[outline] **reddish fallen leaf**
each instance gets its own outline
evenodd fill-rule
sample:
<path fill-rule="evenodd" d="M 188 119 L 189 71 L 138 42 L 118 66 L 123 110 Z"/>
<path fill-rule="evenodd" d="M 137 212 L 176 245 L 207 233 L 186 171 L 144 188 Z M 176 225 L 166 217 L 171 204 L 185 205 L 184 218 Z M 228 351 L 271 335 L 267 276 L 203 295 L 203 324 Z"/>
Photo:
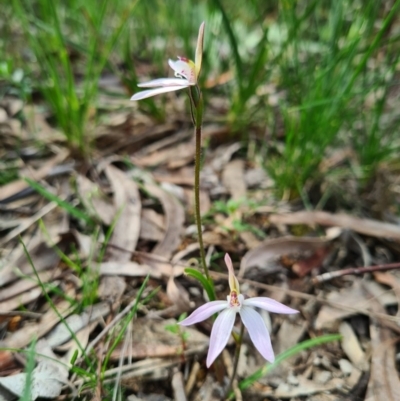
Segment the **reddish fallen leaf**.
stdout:
<path fill-rule="evenodd" d="M 307 258 L 301 259 L 296 261 L 292 266 L 292 271 L 298 275 L 299 277 L 303 277 L 310 273 L 313 269 L 321 267 L 323 262 L 330 252 L 331 248 L 329 247 L 321 247 L 323 248 L 316 249 L 314 253 Z"/>
<path fill-rule="evenodd" d="M 6 370 L 8 370 L 16 367 L 16 362 L 12 352 L 10 351 L 4 350 L 0 350 L 0 376 L 2 375 L 1 372 L 3 372 Z"/>

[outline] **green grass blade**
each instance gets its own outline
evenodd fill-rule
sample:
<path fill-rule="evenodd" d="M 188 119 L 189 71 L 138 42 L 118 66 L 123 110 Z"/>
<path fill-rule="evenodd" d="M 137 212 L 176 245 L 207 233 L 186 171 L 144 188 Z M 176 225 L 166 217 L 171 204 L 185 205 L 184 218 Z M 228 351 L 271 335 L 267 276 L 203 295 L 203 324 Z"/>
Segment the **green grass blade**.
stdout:
<path fill-rule="evenodd" d="M 23 394 L 21 398 L 20 397 L 20 401 L 30 401 L 31 399 L 31 391 L 33 380 L 33 371 L 35 367 L 35 355 L 36 339 L 33 339 L 33 340 L 27 352 L 27 357 L 28 357 L 26 365 L 26 375 L 25 386 Z"/>
<path fill-rule="evenodd" d="M 135 315 L 138 309 L 140 303 L 144 303 L 158 291 L 158 288 L 151 292 L 145 299 L 141 301 L 142 296 L 148 282 L 150 276 L 147 275 L 140 288 L 138 292 L 136 297 L 136 301 L 133 306 L 131 310 L 124 320 L 124 323 L 122 327 L 117 336 L 109 348 L 104 360 L 102 369 L 103 375 L 107 367 L 112 353 L 122 339 L 125 334 L 128 325 Z"/>
<path fill-rule="evenodd" d="M 319 345 L 335 341 L 338 341 L 343 337 L 339 334 L 330 334 L 303 341 L 299 344 L 298 344 L 278 355 L 275 360 L 274 364 L 267 364 L 263 367 L 258 370 L 247 378 L 243 380 L 239 383 L 239 389 L 244 390 L 251 386 L 254 382 L 260 379 L 269 373 L 275 368 L 283 361 L 297 354 L 302 351 L 315 347 Z M 233 393 L 229 395 L 229 399 L 233 399 Z"/>
<path fill-rule="evenodd" d="M 222 21 L 228 36 L 233 54 L 233 56 L 237 73 L 237 82 L 239 86 L 241 93 L 242 89 L 242 84 L 243 64 L 239 52 L 238 42 L 235 36 L 234 32 L 232 28 L 231 22 L 220 0 L 214 0 L 214 4 L 216 5 L 220 12 L 222 17 Z"/>
<path fill-rule="evenodd" d="M 47 199 L 54 202 L 58 205 L 64 209 L 72 216 L 76 218 L 84 221 L 89 224 L 93 225 L 94 221 L 88 216 L 83 212 L 73 206 L 69 203 L 61 199 L 36 182 L 28 178 L 25 178 L 25 181 L 35 190 L 41 195 Z"/>

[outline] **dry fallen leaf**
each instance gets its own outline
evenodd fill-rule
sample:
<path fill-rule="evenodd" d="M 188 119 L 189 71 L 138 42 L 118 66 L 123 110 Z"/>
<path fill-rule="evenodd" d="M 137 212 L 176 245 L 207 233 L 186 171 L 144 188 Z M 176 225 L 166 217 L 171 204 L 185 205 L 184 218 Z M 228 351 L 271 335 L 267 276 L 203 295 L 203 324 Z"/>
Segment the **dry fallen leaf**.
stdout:
<path fill-rule="evenodd" d="M 68 375 L 68 370 L 67 366 L 57 361 L 57 357 L 49 348 L 38 343 L 36 347 L 36 351 L 38 354 L 48 356 L 46 357 L 40 357 L 37 365 L 33 370 L 31 374 L 30 385 L 31 399 L 35 400 L 38 398 L 54 398 L 59 396 L 63 386 L 67 383 Z M 27 373 L 20 373 L 18 374 L 5 377 L 0 377 L 0 386 L 20 397 L 24 394 L 25 388 L 27 381 Z"/>
<path fill-rule="evenodd" d="M 241 261 L 239 277 L 243 277 L 249 274 L 252 269 L 256 268 L 264 274 L 268 274 L 283 270 L 282 266 L 286 259 L 292 261 L 291 265 L 297 263 L 299 271 L 303 274 L 307 267 L 300 265 L 302 259 L 308 259 L 312 266 L 315 267 L 315 261 L 309 259 L 319 252 L 318 265 L 322 264 L 322 260 L 326 255 L 326 250 L 329 244 L 329 240 L 319 238 L 293 237 L 289 236 L 275 239 L 269 239 L 262 242 L 259 246 L 248 251 L 244 256 Z"/>
<path fill-rule="evenodd" d="M 46 338 L 46 340 L 50 347 L 55 347 L 66 342 L 70 340 L 71 336 L 71 332 L 76 333 L 81 330 L 85 328 L 89 323 L 94 321 L 106 315 L 110 312 L 110 306 L 105 302 L 86 307 L 84 312 L 79 315 L 72 315 L 68 317 L 62 322 L 57 325 Z"/>
<path fill-rule="evenodd" d="M 135 359 L 150 358 L 172 356 L 179 356 L 182 352 L 182 340 L 179 334 L 173 330 L 169 330 L 168 326 L 174 327 L 178 325 L 175 319 L 161 320 L 152 320 L 145 318 L 140 318 L 135 321 L 135 329 L 132 334 L 132 341 L 126 354 Z M 187 333 L 187 338 L 185 341 L 187 352 L 197 354 L 205 351 L 208 347 L 208 337 L 191 327 L 185 327 L 184 329 L 179 328 Z M 116 360 L 120 357 L 122 350 L 122 345 L 119 345 L 112 354 L 112 359 Z"/>
<path fill-rule="evenodd" d="M 23 277 L 19 280 L 10 285 L 3 289 L 0 293 L 0 310 L 3 312 L 10 311 L 16 308 L 9 305 L 5 306 L 2 301 L 15 297 L 14 300 L 17 307 L 21 304 L 16 296 L 34 288 L 39 286 L 38 278 L 41 283 L 47 283 L 53 279 L 57 279 L 62 272 L 60 269 L 53 269 L 55 270 L 39 272 L 38 277 L 35 275 L 28 275 Z"/>
<path fill-rule="evenodd" d="M 183 206 L 177 199 L 175 196 L 167 192 L 155 185 L 147 184 L 146 189 L 151 195 L 159 199 L 162 205 L 165 215 L 165 234 L 163 239 L 157 244 L 152 253 L 166 258 L 170 258 L 172 254 L 177 248 L 181 241 L 181 234 L 183 231 L 184 218 L 185 218 Z"/>
<path fill-rule="evenodd" d="M 16 271 L 17 268 L 20 273 L 27 275 L 32 274 L 32 265 L 33 263 L 37 272 L 56 267 L 60 259 L 60 255 L 56 252 L 54 248 L 49 246 L 39 238 L 38 238 L 26 245 L 27 250 L 31 258 L 32 264 L 27 258 L 22 245 L 18 247 L 15 258 L 11 260 L 3 266 L 0 277 L 0 287 L 18 278 L 19 277 Z M 65 251 L 67 245 L 62 241 L 56 245 L 61 252 Z"/>
<path fill-rule="evenodd" d="M 396 368 L 396 344 L 398 341 L 398 336 L 395 336 L 390 329 L 386 327 L 382 327 L 377 319 L 371 317 L 370 324 L 370 331 L 372 351 L 370 379 L 369 380 L 365 401 L 380 401 L 384 400 L 391 401 L 396 401 L 400 400 L 400 382 L 399 375 Z M 367 296 L 371 298 L 371 308 L 374 312 L 383 313 L 386 312 L 379 302 L 371 295 L 367 289 Z"/>
<path fill-rule="evenodd" d="M 155 278 L 162 278 L 162 272 L 158 269 L 154 269 L 150 266 L 133 262 L 102 262 L 98 267 L 100 275 L 111 275 L 109 276 L 118 275 L 132 277 L 144 277 L 148 275 Z M 171 271 L 168 269 L 168 273 Z"/>
<path fill-rule="evenodd" d="M 169 298 L 173 303 L 177 311 L 176 313 L 180 314 L 188 311 L 194 307 L 194 303 L 190 301 L 189 295 L 187 291 L 180 283 L 176 281 L 172 275 L 171 275 L 168 281 L 167 288 L 167 294 Z"/>
<path fill-rule="evenodd" d="M 77 191 L 80 198 L 83 204 L 88 211 L 93 215 L 99 218 L 103 223 L 107 225 L 111 225 L 116 213 L 116 208 L 106 199 L 99 186 L 82 175 L 77 175 L 76 179 Z"/>
<path fill-rule="evenodd" d="M 237 200 L 244 199 L 247 195 L 247 190 L 244 175 L 244 169 L 245 165 L 243 160 L 239 159 L 235 159 L 226 164 L 223 170 L 222 175 L 222 179 L 223 183 L 230 194 L 232 199 Z"/>
<path fill-rule="evenodd" d="M 72 308 L 70 302 L 64 301 L 56 304 L 54 308 L 57 308 L 57 314 L 53 309 L 49 309 L 41 318 L 38 323 L 32 323 L 13 333 L 0 342 L 0 346 L 8 348 L 22 348 L 26 346 L 31 342 L 33 338 L 40 338 L 58 324 L 61 316 L 65 317 L 69 314 Z M 72 294 L 65 294 L 69 296 Z"/>
<path fill-rule="evenodd" d="M 400 240 L 400 226 L 388 223 L 384 223 L 376 220 L 359 218 L 344 214 L 335 214 L 319 211 L 304 211 L 285 214 L 276 214 L 269 217 L 270 222 L 274 224 L 288 224 L 293 225 L 298 224 L 313 225 L 317 224 L 325 226 L 335 226 L 349 229 L 362 234 L 380 238 L 382 237 Z"/>
<path fill-rule="evenodd" d="M 367 309 L 371 305 L 371 301 L 366 298 L 364 288 L 365 286 L 372 295 L 383 305 L 396 304 L 397 300 L 393 293 L 388 291 L 380 285 L 372 281 L 369 281 L 362 284 L 360 280 L 356 280 L 353 285 L 336 292 L 329 292 L 327 299 L 331 302 L 345 306 L 341 310 L 331 305 L 325 305 L 321 308 L 315 321 L 315 328 L 319 330 L 325 328 L 333 328 L 338 321 L 355 314 L 356 312 L 345 308 L 350 305 L 352 308 Z"/>
<path fill-rule="evenodd" d="M 380 283 L 381 284 L 386 285 L 392 288 L 397 298 L 397 304 L 400 306 L 400 278 L 399 280 L 398 276 L 393 273 L 385 272 L 374 272 L 373 274 L 376 281 Z M 400 308 L 399 306 L 397 313 L 397 316 L 400 316 Z"/>
<path fill-rule="evenodd" d="M 296 376 L 296 384 L 293 385 L 288 383 L 281 383 L 276 390 L 268 391 L 263 392 L 264 397 L 269 395 L 278 398 L 285 398 L 300 397 L 309 396 L 313 394 L 326 392 L 334 390 L 343 387 L 343 380 L 336 378 L 332 379 L 325 384 L 319 384 L 314 380 L 310 380 L 305 377 L 301 376 Z"/>
<path fill-rule="evenodd" d="M 163 216 L 159 214 L 152 209 L 147 208 L 143 208 L 141 215 L 141 221 L 140 238 L 143 239 L 158 242 L 162 240 L 164 236 L 165 231 L 164 224 L 164 220 Z"/>
<path fill-rule="evenodd" d="M 140 197 L 137 185 L 133 180 L 127 177 L 125 173 L 111 165 L 108 165 L 105 170 L 114 191 L 114 201 L 117 212 L 117 218 L 109 244 L 106 256 L 108 260 L 129 261 L 136 247 L 139 238 L 140 226 L 141 204 Z"/>
<path fill-rule="evenodd" d="M 64 160 L 68 157 L 69 151 L 64 150 L 59 153 L 55 156 L 42 165 L 40 169 L 35 171 L 31 170 L 27 177 L 33 180 L 39 180 L 47 176 L 51 169 Z M 15 195 L 19 193 L 25 189 L 29 187 L 29 185 L 24 179 L 20 179 L 7 184 L 0 187 L 0 201 L 5 201 Z"/>

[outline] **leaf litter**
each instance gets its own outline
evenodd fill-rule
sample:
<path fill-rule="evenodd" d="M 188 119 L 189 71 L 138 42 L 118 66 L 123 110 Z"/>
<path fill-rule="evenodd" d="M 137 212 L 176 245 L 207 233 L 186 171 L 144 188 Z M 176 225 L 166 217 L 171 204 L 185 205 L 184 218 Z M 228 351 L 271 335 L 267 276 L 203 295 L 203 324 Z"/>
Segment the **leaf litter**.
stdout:
<path fill-rule="evenodd" d="M 4 109 L 1 123 L 22 131 L 35 128 L 49 148 L 45 153 L 38 152 L 21 165 L 20 178 L 0 187 L 1 219 L 11 223 L 0 226 L 0 399 L 10 400 L 19 398 L 27 377 L 23 355 L 35 338 L 38 342 L 36 364 L 31 374 L 32 398 L 72 399 L 74 392 L 81 388 L 80 398 L 91 399 L 91 392 L 82 387 L 86 380 L 73 373 L 72 359 L 86 369 L 85 352 L 100 365 L 123 326 L 122 309 L 134 303 L 143 280 L 149 276 L 145 297 L 155 290 L 153 298 L 141 303 L 123 338 L 112 350 L 103 381 L 96 384 L 96 394 L 108 395 L 107 383 L 117 381 L 125 389 L 128 399 L 149 399 L 157 394 L 164 399 L 219 400 L 226 383 L 218 381 L 220 369 L 224 378 L 232 369 L 232 359 L 225 354 L 218 369 L 207 370 L 204 365 L 212 323 L 207 321 L 183 330 L 176 324 L 180 314 L 191 311 L 205 300 L 201 286 L 183 273 L 198 255 L 198 246 L 193 228 L 193 139 L 187 123 L 177 120 L 154 126 L 150 119 L 135 110 L 135 120 L 125 105 L 110 102 L 108 123 L 100 125 L 96 135 L 94 158 L 89 166 L 73 157 L 64 147 L 37 108 L 26 110 L 31 119 L 19 127 L 8 120 L 15 119 Z M 246 336 L 238 369 L 239 377 L 234 387 L 236 398 L 246 400 L 277 399 L 318 401 L 344 399 L 363 400 L 399 400 L 398 351 L 399 272 L 364 272 L 360 275 L 336 276 L 323 283 L 312 278 L 357 266 L 388 264 L 398 261 L 400 232 L 397 223 L 373 219 L 374 214 L 356 218 L 351 211 L 299 211 L 298 203 L 274 200 L 270 178 L 260 166 L 240 157 L 241 144 L 228 137 L 229 129 L 225 126 L 211 125 L 204 127 L 205 138 L 210 141 L 202 171 L 201 185 L 204 239 L 210 254 L 219 300 L 226 295 L 227 277 L 220 262 L 222 253 L 231 252 L 244 289 L 252 296 L 271 296 L 300 310 L 301 314 L 292 318 L 262 315 L 271 329 L 274 348 L 281 353 L 307 339 L 330 333 L 342 333 L 342 340 L 301 351 L 245 390 L 240 389 L 240 381 L 264 365 Z M 25 175 L 48 188 L 57 189 L 56 195 L 93 219 L 94 227 L 65 212 L 57 203 L 49 202 L 27 185 Z M 97 294 L 90 305 L 82 305 L 89 287 Z M 348 238 L 347 232 L 359 234 L 356 247 Z M 27 135 L 22 135 L 24 147 L 32 146 Z M 25 254 L 18 235 L 26 246 L 30 261 Z"/>

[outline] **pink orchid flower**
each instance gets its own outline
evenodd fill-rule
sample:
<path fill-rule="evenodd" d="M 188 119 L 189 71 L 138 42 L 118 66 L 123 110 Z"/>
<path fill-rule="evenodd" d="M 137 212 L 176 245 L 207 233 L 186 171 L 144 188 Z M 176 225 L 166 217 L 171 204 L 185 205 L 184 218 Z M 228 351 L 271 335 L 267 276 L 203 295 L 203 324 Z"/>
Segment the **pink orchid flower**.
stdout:
<path fill-rule="evenodd" d="M 206 363 L 209 368 L 227 344 L 238 312 L 245 327 L 247 328 L 251 339 L 257 349 L 266 360 L 272 363 L 275 358 L 271 343 L 270 335 L 260 314 L 253 309 L 254 306 L 274 313 L 291 314 L 299 313 L 298 311 L 288 307 L 270 298 L 262 297 L 257 297 L 245 299 L 239 290 L 239 283 L 235 276 L 231 259 L 227 253 L 225 256 L 225 262 L 228 268 L 229 274 L 230 295 L 227 296 L 227 301 L 215 301 L 209 302 L 195 310 L 191 315 L 178 324 L 188 326 L 200 322 L 210 317 L 217 312 L 221 312 L 215 321 L 211 332 L 209 349 Z"/>
<path fill-rule="evenodd" d="M 137 93 L 132 96 L 130 100 L 139 100 L 154 96 L 163 93 L 175 91 L 197 85 L 198 77 L 200 73 L 202 63 L 203 45 L 205 23 L 203 22 L 200 26 L 199 31 L 195 56 L 195 62 L 183 57 L 178 57 L 178 61 L 169 60 L 168 62 L 170 67 L 174 70 L 176 78 L 161 78 L 139 84 L 138 87 L 150 88 L 154 88 Z"/>

